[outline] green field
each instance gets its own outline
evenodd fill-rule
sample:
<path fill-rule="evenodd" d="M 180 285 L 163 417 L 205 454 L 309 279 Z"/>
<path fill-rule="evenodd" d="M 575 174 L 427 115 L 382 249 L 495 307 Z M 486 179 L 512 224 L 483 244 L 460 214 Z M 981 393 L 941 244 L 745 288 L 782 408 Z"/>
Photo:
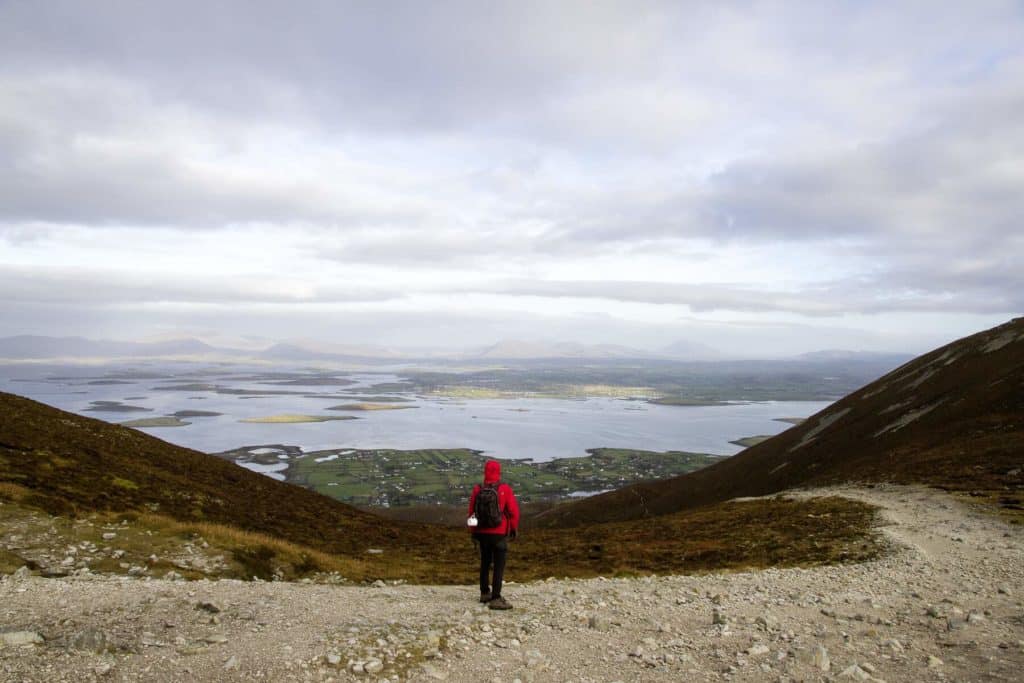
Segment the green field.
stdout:
<path fill-rule="evenodd" d="M 432 504 L 458 504 L 466 501 L 473 485 L 479 481 L 486 458 L 478 452 L 469 449 L 377 450 L 336 449 L 309 453 L 291 461 L 286 474 L 287 481 L 302 485 L 339 500 L 356 505 L 393 506 Z M 589 450 L 588 456 L 537 463 L 527 460 L 502 460 L 503 480 L 512 484 L 521 502 L 561 499 L 574 493 L 603 491 L 637 481 L 670 477 L 697 469 L 718 460 L 721 456 L 677 451 L 661 452 L 620 449 L 597 448 Z"/>

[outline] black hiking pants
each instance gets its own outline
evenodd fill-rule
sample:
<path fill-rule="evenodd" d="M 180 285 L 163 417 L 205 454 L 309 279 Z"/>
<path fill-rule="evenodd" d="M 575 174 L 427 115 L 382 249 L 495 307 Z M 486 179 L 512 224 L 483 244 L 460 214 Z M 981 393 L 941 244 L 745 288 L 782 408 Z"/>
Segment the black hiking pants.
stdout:
<path fill-rule="evenodd" d="M 506 536 L 498 534 L 474 534 L 474 538 L 478 541 L 480 552 L 480 571 L 479 576 L 481 593 L 491 592 L 492 599 L 501 596 L 504 569 L 507 557 L 508 545 Z M 490 573 L 493 564 L 493 582 L 489 583 Z"/>

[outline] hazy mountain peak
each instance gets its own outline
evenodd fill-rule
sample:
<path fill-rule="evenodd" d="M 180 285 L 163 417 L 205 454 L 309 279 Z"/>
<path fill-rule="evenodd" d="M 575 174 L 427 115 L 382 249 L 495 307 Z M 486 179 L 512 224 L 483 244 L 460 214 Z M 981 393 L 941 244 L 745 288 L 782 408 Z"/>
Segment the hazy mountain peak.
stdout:
<path fill-rule="evenodd" d="M 576 342 L 506 339 L 486 347 L 474 356 L 480 358 L 503 359 L 577 358 L 637 358 L 650 357 L 652 353 L 628 347 L 608 344 L 588 345 Z"/>
<path fill-rule="evenodd" d="M 661 349 L 661 353 L 671 358 L 683 360 L 715 360 L 723 358 L 723 354 L 712 347 L 705 344 L 684 339 L 679 339 L 669 344 Z"/>

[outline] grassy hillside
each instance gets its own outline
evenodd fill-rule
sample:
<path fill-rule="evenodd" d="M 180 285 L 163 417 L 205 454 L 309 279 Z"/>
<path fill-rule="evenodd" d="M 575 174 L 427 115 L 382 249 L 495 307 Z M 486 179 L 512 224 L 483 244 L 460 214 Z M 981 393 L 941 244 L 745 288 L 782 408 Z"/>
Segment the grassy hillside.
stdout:
<path fill-rule="evenodd" d="M 402 579 L 421 582 L 471 584 L 475 581 L 475 554 L 466 530 L 384 519 L 305 489 L 260 475 L 215 457 L 168 444 L 138 431 L 67 413 L 21 397 L 0 393 L 0 539 L 8 546 L 0 560 L 0 571 L 27 564 L 44 573 L 59 571 L 68 546 L 82 547 L 70 567 L 158 576 L 172 568 L 185 576 L 297 577 L 336 571 L 349 580 Z M 870 506 L 839 499 L 792 501 L 772 499 L 714 506 L 665 518 L 656 528 L 643 521 L 594 526 L 584 530 L 525 530 L 510 557 L 509 578 L 525 580 L 559 576 L 584 576 L 709 570 L 747 566 L 802 565 L 861 560 L 879 552 Z M 201 567 L 182 561 L 200 548 L 212 557 Z"/>
<path fill-rule="evenodd" d="M 917 358 L 790 429 L 735 456 L 698 471 L 656 483 L 642 483 L 549 510 L 538 517 L 536 524 L 553 527 L 640 519 L 704 506 L 737 497 L 765 495 L 797 486 L 845 481 L 921 483 L 972 495 L 1013 513 L 1020 512 L 1024 495 L 1024 317 L 968 337 Z"/>

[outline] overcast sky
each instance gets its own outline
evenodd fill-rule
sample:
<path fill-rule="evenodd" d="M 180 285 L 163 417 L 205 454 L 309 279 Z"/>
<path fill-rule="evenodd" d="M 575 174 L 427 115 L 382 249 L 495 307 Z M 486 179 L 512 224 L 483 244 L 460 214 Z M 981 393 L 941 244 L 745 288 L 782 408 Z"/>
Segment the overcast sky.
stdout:
<path fill-rule="evenodd" d="M 665 3 L 643 2 L 110 2 L 0 1 L 0 335 L 43 334 L 135 339 L 199 336 L 215 341 L 300 339 L 410 347 L 468 347 L 514 338 L 613 343 L 652 349 L 683 339 L 710 345 L 730 355 L 767 356 L 830 348 L 919 352 L 1023 313 L 1024 299 L 1024 8 L 1020 2 Z"/>

